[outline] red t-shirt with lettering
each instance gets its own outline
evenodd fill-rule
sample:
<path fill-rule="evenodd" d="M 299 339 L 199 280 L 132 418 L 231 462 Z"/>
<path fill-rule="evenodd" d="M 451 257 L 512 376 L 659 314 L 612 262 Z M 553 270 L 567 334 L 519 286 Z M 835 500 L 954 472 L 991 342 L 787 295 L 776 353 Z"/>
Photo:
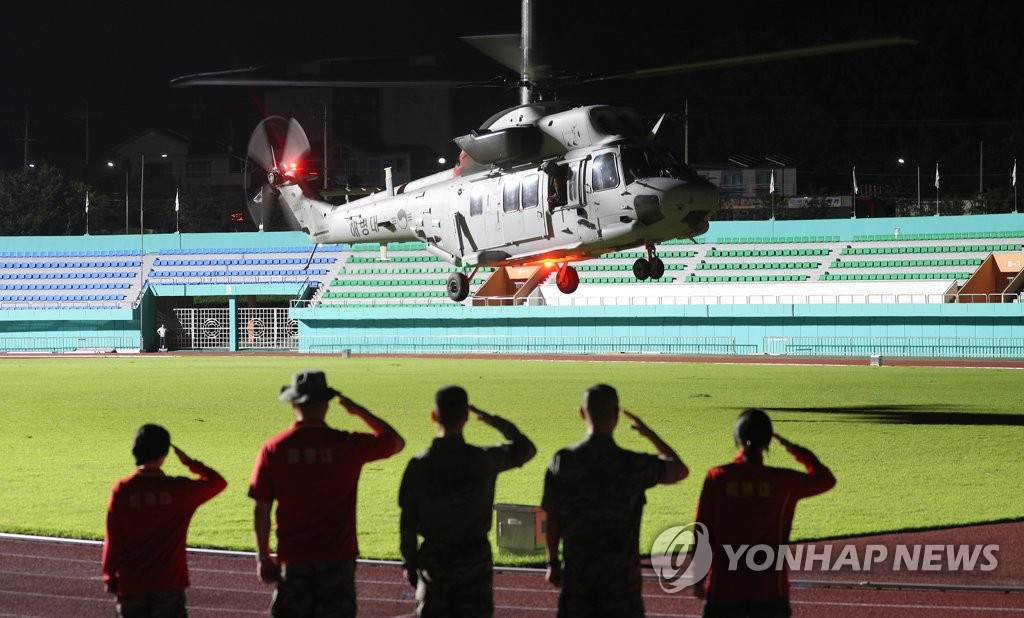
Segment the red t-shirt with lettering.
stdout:
<path fill-rule="evenodd" d="M 112 489 L 108 505 L 106 531 L 102 555 L 102 570 L 104 583 L 116 582 L 117 596 L 184 589 L 189 586 L 185 548 L 189 524 L 198 507 L 218 494 L 228 485 L 218 473 L 198 462 L 192 462 L 191 471 L 199 475 L 198 479 L 167 476 L 161 470 L 139 471 L 118 481 Z"/>
<path fill-rule="evenodd" d="M 279 561 L 283 564 L 294 564 L 351 559 L 358 556 L 355 515 L 358 479 L 363 465 L 367 462 L 388 457 L 395 452 L 395 436 L 345 432 L 328 427 L 323 421 L 296 421 L 289 429 L 269 439 L 258 453 L 250 483 L 249 496 L 258 502 L 277 502 L 276 517 Z"/>
<path fill-rule="evenodd" d="M 765 466 L 761 461 L 744 461 L 742 450 L 730 464 L 712 468 L 707 473 L 698 505 L 696 520 L 706 526 L 712 547 L 712 568 L 703 583 L 705 599 L 741 599 L 745 600 L 770 599 L 788 596 L 788 578 L 785 566 L 779 571 L 773 566 L 762 570 L 748 569 L 746 553 L 739 555 L 735 570 L 729 570 L 729 560 L 723 545 L 729 545 L 734 553 L 743 545 L 751 547 L 762 544 L 770 546 L 777 555 L 780 546 L 788 543 L 797 500 L 825 492 L 835 486 L 836 478 L 808 449 L 797 447 L 790 452 L 807 470 L 806 474 L 795 470 Z M 763 551 L 756 556 L 762 563 L 765 557 Z"/>

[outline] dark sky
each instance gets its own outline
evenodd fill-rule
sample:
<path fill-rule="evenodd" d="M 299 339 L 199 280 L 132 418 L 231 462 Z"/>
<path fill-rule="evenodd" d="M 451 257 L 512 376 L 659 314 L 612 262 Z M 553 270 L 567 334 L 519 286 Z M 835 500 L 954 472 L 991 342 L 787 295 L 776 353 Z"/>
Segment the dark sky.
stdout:
<path fill-rule="evenodd" d="M 632 105 L 652 119 L 661 111 L 680 114 L 689 101 L 692 161 L 717 161 L 737 152 L 789 154 L 823 175 L 855 164 L 867 174 L 888 169 L 897 155 L 929 168 L 940 161 L 952 174 L 976 175 L 981 141 L 993 171 L 1009 166 L 1019 151 L 1024 110 L 1024 55 L 1018 42 L 1024 23 L 1024 3 L 1009 1 L 981 2 L 763 2 L 701 3 L 674 0 L 621 3 L 535 1 L 536 28 L 559 70 L 603 73 L 898 34 L 918 40 L 918 45 L 594 87 L 562 89 L 559 96 L 586 103 L 603 102 Z M 186 124 L 198 117 L 233 117 L 241 144 L 260 109 L 248 92 L 217 89 L 170 90 L 170 78 L 196 72 L 339 57 L 439 54 L 452 80 L 508 73 L 456 38 L 463 35 L 516 32 L 520 21 L 517 0 L 470 3 L 438 2 L 340 2 L 277 3 L 276 7 L 234 2 L 56 2 L 45 0 L 6 6 L 0 56 L 6 83 L 0 105 L 0 168 L 21 164 L 26 109 L 29 113 L 30 158 L 57 160 L 85 152 L 84 112 L 88 103 L 92 158 L 146 126 L 163 126 L 193 132 Z M 498 108 L 488 106 L 460 124 L 474 127 Z M 494 93 L 496 105 L 514 104 L 514 94 Z"/>

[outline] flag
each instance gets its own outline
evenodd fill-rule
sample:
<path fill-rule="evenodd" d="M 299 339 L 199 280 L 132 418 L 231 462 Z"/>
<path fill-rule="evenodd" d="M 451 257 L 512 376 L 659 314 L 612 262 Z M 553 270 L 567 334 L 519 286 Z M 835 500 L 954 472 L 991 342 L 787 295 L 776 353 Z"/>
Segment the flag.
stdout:
<path fill-rule="evenodd" d="M 856 170 L 855 165 L 853 168 L 852 175 L 853 193 L 855 197 L 858 193 L 858 189 L 856 177 Z"/>
<path fill-rule="evenodd" d="M 770 194 L 774 194 L 775 190 L 774 175 L 774 170 L 771 171 L 770 185 L 769 192 Z"/>
<path fill-rule="evenodd" d="M 85 213 L 88 214 L 89 208 L 89 194 L 87 191 L 85 202 Z"/>
<path fill-rule="evenodd" d="M 1016 187 L 1016 160 L 1015 160 L 1011 176 L 1012 184 L 1012 186 Z"/>
<path fill-rule="evenodd" d="M 936 169 L 934 185 L 936 189 L 940 189 L 940 178 L 938 164 L 936 164 Z"/>
<path fill-rule="evenodd" d="M 175 203 L 175 212 L 179 212 L 179 200 L 178 191 L 176 188 Z"/>

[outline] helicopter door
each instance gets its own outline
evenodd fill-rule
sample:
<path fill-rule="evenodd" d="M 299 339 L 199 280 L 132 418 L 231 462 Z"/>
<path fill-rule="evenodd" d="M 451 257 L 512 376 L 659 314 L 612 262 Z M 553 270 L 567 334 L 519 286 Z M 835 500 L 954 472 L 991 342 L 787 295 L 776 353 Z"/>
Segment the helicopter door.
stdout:
<path fill-rule="evenodd" d="M 467 192 L 460 186 L 458 190 L 460 197 L 465 200 L 468 193 L 468 209 L 465 202 L 460 202 L 459 214 L 469 213 L 463 219 L 464 225 L 460 226 L 459 231 L 462 237 L 464 255 L 502 245 L 502 235 L 499 228 L 497 214 L 494 210 L 494 202 L 491 198 L 485 182 L 475 182 Z"/>
<path fill-rule="evenodd" d="M 502 187 L 502 232 L 505 243 L 522 242 L 549 236 L 549 227 L 547 214 L 540 204 L 540 178 L 538 174 L 533 173 L 517 178 L 508 176 Z"/>

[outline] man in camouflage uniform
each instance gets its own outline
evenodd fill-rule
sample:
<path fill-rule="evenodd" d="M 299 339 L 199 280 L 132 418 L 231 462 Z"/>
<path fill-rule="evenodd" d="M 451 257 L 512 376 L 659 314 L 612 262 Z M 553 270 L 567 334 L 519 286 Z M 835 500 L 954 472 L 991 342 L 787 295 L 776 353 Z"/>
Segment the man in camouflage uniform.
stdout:
<path fill-rule="evenodd" d="M 638 418 L 625 410 L 620 411 L 632 424 L 632 428 L 652 444 L 658 455 L 641 454 L 620 448 L 612 439 L 620 414 L 618 395 L 613 387 L 597 384 L 586 390 L 580 414 L 587 426 L 587 436 L 582 442 L 555 453 L 546 473 L 542 505 L 548 516 L 547 541 L 548 581 L 561 589 L 558 614 L 560 618 L 580 616 L 639 617 L 644 615 L 639 552 L 639 531 L 646 489 L 660 483 L 672 484 L 686 477 L 688 470 L 674 450 Z M 559 544 L 564 539 L 564 571 L 559 556 Z"/>
<path fill-rule="evenodd" d="M 459 386 L 447 386 L 437 392 L 431 418 L 440 428 L 430 447 L 409 461 L 399 492 L 401 543 L 400 547 L 409 583 L 416 588 L 417 616 L 482 617 L 493 615 L 492 566 L 491 547 L 487 537 L 491 524 L 496 477 L 500 472 L 521 466 L 535 455 L 536 447 L 510 422 L 469 405 L 466 391 Z M 480 447 L 466 444 L 462 433 L 470 411 L 481 421 L 499 431 L 508 442 L 496 446 Z M 423 544 L 418 546 L 417 536 L 423 536 Z"/>

